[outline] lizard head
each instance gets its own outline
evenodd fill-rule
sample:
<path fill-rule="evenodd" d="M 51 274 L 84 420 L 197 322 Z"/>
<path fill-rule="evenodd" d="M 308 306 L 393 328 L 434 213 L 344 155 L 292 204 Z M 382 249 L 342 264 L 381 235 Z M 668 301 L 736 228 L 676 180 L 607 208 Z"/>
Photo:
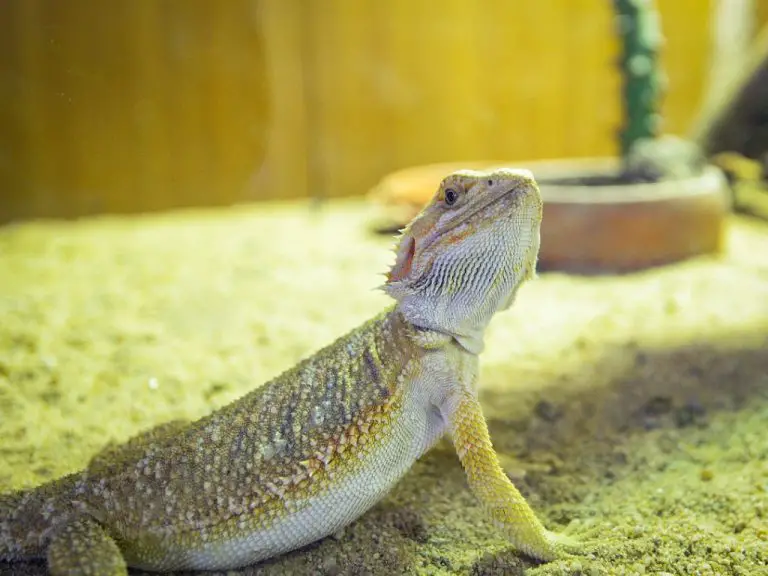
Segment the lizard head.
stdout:
<path fill-rule="evenodd" d="M 482 334 L 494 313 L 510 306 L 520 285 L 534 276 L 539 247 L 539 232 L 542 215 L 542 200 L 536 183 L 530 171 L 501 168 L 487 171 L 462 170 L 452 173 L 442 180 L 434 197 L 401 233 L 396 251 L 396 260 L 388 275 L 383 289 L 398 301 L 398 307 L 408 320 L 418 326 L 445 332 L 454 336 L 468 349 L 478 351 L 482 348 Z"/>

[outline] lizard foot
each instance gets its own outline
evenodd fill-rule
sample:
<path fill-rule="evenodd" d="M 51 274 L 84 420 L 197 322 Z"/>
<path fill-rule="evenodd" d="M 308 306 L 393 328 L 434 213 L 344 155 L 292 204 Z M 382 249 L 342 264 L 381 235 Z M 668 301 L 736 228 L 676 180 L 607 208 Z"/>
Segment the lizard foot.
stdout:
<path fill-rule="evenodd" d="M 546 538 L 550 546 L 554 551 L 557 557 L 573 555 L 583 555 L 586 553 L 584 543 L 563 533 L 548 531 L 546 533 Z"/>
<path fill-rule="evenodd" d="M 571 556 L 582 555 L 584 554 L 582 543 L 562 533 L 558 533 L 545 530 L 537 535 L 535 539 L 527 540 L 513 539 L 513 543 L 519 551 L 531 558 L 541 562 L 548 562 L 553 561 Z"/>
<path fill-rule="evenodd" d="M 605 557 L 614 554 L 619 545 L 625 542 L 625 539 L 617 536 L 611 536 L 591 534 L 592 535 L 581 534 L 578 540 L 568 535 L 561 533 L 551 532 L 547 531 L 546 536 L 558 559 L 565 559 L 570 557 L 597 556 Z"/>

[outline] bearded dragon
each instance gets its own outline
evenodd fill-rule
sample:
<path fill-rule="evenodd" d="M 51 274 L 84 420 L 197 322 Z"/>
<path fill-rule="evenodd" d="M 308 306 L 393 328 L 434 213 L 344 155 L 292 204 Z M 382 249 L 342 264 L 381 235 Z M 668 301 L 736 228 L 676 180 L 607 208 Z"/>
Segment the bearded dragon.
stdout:
<path fill-rule="evenodd" d="M 306 545 L 347 526 L 382 498 L 423 454 L 449 431 L 469 486 L 491 519 L 521 552 L 544 562 L 580 549 L 578 543 L 546 529 L 500 467 L 476 393 L 478 365 L 485 329 L 494 314 L 511 306 L 522 283 L 535 276 L 543 202 L 531 172 L 499 168 L 491 171 L 462 170 L 448 175 L 420 214 L 402 232 L 383 289 L 396 302 L 389 308 L 259 388 L 195 422 L 172 422 L 146 431 L 122 445 L 106 448 L 85 469 L 40 486 L 0 496 L 0 559 L 7 561 L 44 557 L 52 575 L 125 575 L 128 566 L 151 571 L 231 569 L 244 566 Z"/>

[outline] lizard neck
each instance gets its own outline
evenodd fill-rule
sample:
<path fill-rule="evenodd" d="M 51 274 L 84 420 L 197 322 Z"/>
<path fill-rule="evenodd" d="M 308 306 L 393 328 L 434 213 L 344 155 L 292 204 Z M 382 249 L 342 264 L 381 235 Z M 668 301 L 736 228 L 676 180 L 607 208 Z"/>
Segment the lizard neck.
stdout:
<path fill-rule="evenodd" d="M 486 330 L 493 316 L 498 312 L 506 310 L 514 303 L 521 283 L 503 279 L 489 284 L 485 290 L 457 292 L 453 294 L 436 296 L 428 293 L 406 292 L 398 295 L 396 309 L 407 322 L 420 329 L 433 331 L 452 338 L 469 353 L 478 356 L 484 349 L 484 339 Z"/>
<path fill-rule="evenodd" d="M 462 245 L 437 254 L 426 271 L 412 279 L 387 283 L 383 289 L 397 301 L 397 308 L 406 320 L 416 326 L 450 335 L 466 350 L 473 354 L 480 354 L 484 347 L 484 334 L 494 314 L 510 307 L 523 280 L 530 276 L 535 260 L 528 257 L 521 265 L 514 249 L 517 245 L 514 240 L 499 239 L 499 234 L 492 230 L 476 233 Z"/>
<path fill-rule="evenodd" d="M 440 314 L 440 306 L 416 295 L 410 295 L 397 302 L 396 309 L 403 319 L 423 334 L 423 339 L 427 342 L 445 341 L 449 339 L 453 339 L 470 354 L 479 355 L 484 349 L 484 341 L 485 331 L 490 318 L 472 317 L 468 319 L 463 319 L 454 314 Z"/>

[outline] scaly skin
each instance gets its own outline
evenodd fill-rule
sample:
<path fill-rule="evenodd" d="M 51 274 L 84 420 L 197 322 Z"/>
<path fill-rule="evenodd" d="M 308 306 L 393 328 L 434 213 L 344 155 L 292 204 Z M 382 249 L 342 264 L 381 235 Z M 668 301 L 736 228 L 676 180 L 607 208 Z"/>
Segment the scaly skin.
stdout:
<path fill-rule="evenodd" d="M 0 560 L 46 557 L 51 574 L 126 574 L 128 566 L 158 571 L 237 568 L 305 545 L 348 525 L 376 503 L 446 431 L 451 434 L 470 487 L 494 521 L 523 553 L 547 561 L 577 546 L 546 530 L 500 468 L 475 391 L 484 331 L 494 313 L 510 306 L 520 285 L 535 274 L 542 204 L 533 176 L 524 171 L 498 170 L 487 172 L 461 171 L 448 176 L 426 208 L 403 232 L 384 290 L 396 300 L 395 305 L 253 392 L 194 423 L 170 422 L 97 455 L 85 470 L 34 489 L 0 496 Z"/>

